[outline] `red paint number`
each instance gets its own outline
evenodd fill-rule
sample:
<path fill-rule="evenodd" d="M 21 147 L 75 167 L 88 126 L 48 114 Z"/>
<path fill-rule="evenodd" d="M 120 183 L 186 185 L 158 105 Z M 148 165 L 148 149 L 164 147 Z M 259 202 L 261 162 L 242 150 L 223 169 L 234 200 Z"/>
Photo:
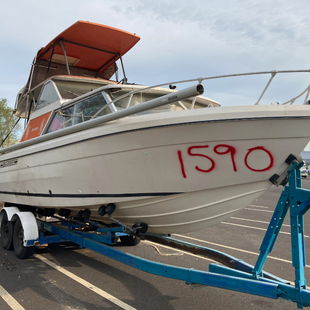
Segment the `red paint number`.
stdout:
<path fill-rule="evenodd" d="M 201 172 L 207 173 L 213 170 L 215 166 L 215 163 L 213 159 L 203 154 L 199 154 L 192 153 L 192 150 L 196 148 L 200 149 L 201 148 L 207 148 L 210 146 L 206 145 L 204 146 L 193 146 L 188 148 L 188 154 L 191 156 L 197 156 L 206 158 L 211 162 L 211 166 L 210 168 L 206 170 L 202 169 L 197 166 L 195 166 L 195 169 Z"/>
<path fill-rule="evenodd" d="M 273 166 L 274 160 L 272 155 L 270 151 L 261 146 L 256 146 L 258 147 L 250 148 L 248 151 L 245 157 L 244 161 L 247 168 L 253 171 L 258 172 L 266 171 L 272 168 Z M 255 150 L 261 150 L 265 152 L 269 155 L 270 159 L 270 163 L 269 166 L 263 169 L 255 169 L 249 166 L 247 160 L 248 160 L 248 156 Z"/>
<path fill-rule="evenodd" d="M 183 178 L 186 178 L 187 177 L 185 171 L 184 164 L 181 151 L 179 149 L 178 154 L 178 156 L 181 167 L 181 171 L 182 171 Z"/>
<path fill-rule="evenodd" d="M 274 158 L 270 151 L 262 146 L 258 146 L 249 149 L 244 158 L 244 163 L 247 168 L 252 171 L 257 172 L 261 172 L 269 170 L 273 167 L 274 163 Z M 261 151 L 266 152 L 270 159 L 270 163 L 267 167 L 260 169 L 256 169 L 250 166 L 248 162 L 248 158 L 251 153 L 257 151 Z M 211 165 L 209 169 L 203 169 L 195 165 L 195 169 L 200 172 L 207 173 L 211 172 L 215 168 L 216 164 L 215 160 L 208 156 L 204 154 L 198 153 L 194 153 L 193 150 L 198 149 L 205 149 L 209 147 L 209 145 L 204 145 L 200 146 L 192 146 L 187 149 L 187 154 L 192 157 L 202 157 L 207 159 Z M 237 168 L 235 160 L 235 156 L 237 152 L 235 147 L 225 144 L 219 144 L 214 147 L 213 150 L 214 153 L 221 156 L 223 155 L 230 154 L 230 156 L 234 172 L 237 172 Z M 187 178 L 185 166 L 182 153 L 179 149 L 178 151 L 178 157 L 181 168 L 183 178 Z"/>
<path fill-rule="evenodd" d="M 235 163 L 235 159 L 236 149 L 232 146 L 224 144 L 222 144 L 214 147 L 214 152 L 217 154 L 222 155 L 230 153 L 234 171 L 237 171 L 237 168 Z M 221 152 L 218 149 L 221 148 L 226 148 L 226 150 Z"/>

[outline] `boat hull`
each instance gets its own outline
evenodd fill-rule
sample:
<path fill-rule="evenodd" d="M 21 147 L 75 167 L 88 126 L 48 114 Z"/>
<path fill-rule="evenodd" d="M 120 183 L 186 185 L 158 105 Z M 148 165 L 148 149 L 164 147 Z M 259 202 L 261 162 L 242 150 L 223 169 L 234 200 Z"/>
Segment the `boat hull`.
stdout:
<path fill-rule="evenodd" d="M 220 108 L 174 112 L 126 118 L 70 135 L 40 143 L 0 156 L 0 200 L 18 205 L 28 205 L 39 208 L 71 209 L 74 216 L 81 210 L 88 209 L 92 211 L 91 220 L 105 220 L 97 214 L 98 207 L 113 202 L 117 207 L 112 216 L 128 225 L 138 224 L 142 222 L 149 224 L 149 232 L 158 233 L 178 233 L 199 230 L 217 223 L 231 216 L 249 204 L 272 185 L 268 180 L 274 173 L 281 174 L 287 166 L 284 162 L 289 154 L 299 155 L 309 141 L 310 123 L 309 117 L 310 111 L 308 106 L 290 107 L 248 107 Z"/>

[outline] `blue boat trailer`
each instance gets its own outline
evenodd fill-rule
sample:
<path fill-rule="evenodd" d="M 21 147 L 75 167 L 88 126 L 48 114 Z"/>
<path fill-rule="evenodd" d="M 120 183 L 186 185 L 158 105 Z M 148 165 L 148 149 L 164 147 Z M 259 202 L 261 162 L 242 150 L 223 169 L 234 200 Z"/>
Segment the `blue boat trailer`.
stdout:
<path fill-rule="evenodd" d="M 27 227 L 23 228 L 24 234 L 21 250 L 19 257 L 24 259 L 31 254 L 26 251 L 38 245 L 68 241 L 74 242 L 82 248 L 87 248 L 132 267 L 152 274 L 184 281 L 190 285 L 206 285 L 275 299 L 283 298 L 296 303 L 301 310 L 304 306 L 310 306 L 310 291 L 307 290 L 304 269 L 306 265 L 305 252 L 303 217 L 310 207 L 310 191 L 301 187 L 301 176 L 300 172 L 303 162 L 291 155 L 286 161 L 288 167 L 282 175 L 275 175 L 269 180 L 276 185 L 285 185 L 260 248 L 260 254 L 254 267 L 239 259 L 219 251 L 179 240 L 166 235 L 160 235 L 147 233 L 142 234 L 136 229 L 136 236 L 129 231 L 127 226 L 117 223 L 109 228 L 102 224 L 87 220 L 83 223 L 77 220 L 71 220 L 58 217 L 60 221 L 56 223 L 36 219 L 39 235 L 36 239 L 27 238 Z M 142 258 L 119 250 L 114 245 L 119 237 L 125 245 L 134 245 L 138 243 L 140 238 L 209 258 L 217 262 L 209 264 L 209 272 L 164 264 Z M 288 211 L 290 216 L 292 263 L 295 270 L 295 281 L 294 285 L 263 270 L 268 255 L 272 250 Z M 8 222 L 17 225 L 16 220 L 30 212 L 15 212 L 11 210 L 12 215 L 7 214 Z M 3 226 L 4 211 L 12 208 L 8 207 L 3 209 L 0 214 L 0 220 Z M 15 248 L 18 241 L 14 240 Z M 21 223 L 27 223 L 21 219 Z M 8 230 L 12 229 L 8 225 Z"/>

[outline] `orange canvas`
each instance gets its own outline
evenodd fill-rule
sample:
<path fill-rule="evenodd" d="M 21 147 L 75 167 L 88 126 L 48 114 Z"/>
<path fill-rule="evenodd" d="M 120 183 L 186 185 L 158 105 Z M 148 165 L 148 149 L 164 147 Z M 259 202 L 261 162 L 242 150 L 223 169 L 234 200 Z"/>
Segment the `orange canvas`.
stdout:
<path fill-rule="evenodd" d="M 21 142 L 32 139 L 41 135 L 42 132 L 52 112 L 49 112 L 45 114 L 34 119 L 29 122 L 25 131 L 20 142 Z"/>
<path fill-rule="evenodd" d="M 54 48 L 54 54 L 59 55 L 64 55 L 60 40 L 64 41 L 66 56 L 78 59 L 78 61 L 75 66 L 86 69 L 102 72 L 114 63 L 118 59 L 132 48 L 140 39 L 140 37 L 134 34 L 115 28 L 99 24 L 83 21 L 78 21 L 61 33 L 42 49 L 37 54 L 38 59 L 48 60 L 51 56 L 51 49 Z"/>

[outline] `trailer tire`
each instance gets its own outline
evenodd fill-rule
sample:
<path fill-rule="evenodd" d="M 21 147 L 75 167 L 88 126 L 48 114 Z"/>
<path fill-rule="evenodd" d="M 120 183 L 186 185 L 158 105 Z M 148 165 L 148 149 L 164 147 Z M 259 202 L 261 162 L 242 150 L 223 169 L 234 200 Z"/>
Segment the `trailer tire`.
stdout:
<path fill-rule="evenodd" d="M 140 237 L 131 235 L 126 235 L 128 236 L 120 236 L 121 243 L 126 246 L 133 246 L 139 244 L 140 240 Z"/>
<path fill-rule="evenodd" d="M 2 217 L 1 224 L 1 243 L 3 248 L 7 250 L 13 250 L 13 240 L 14 222 L 8 220 L 8 217 L 6 212 L 4 212 Z"/>
<path fill-rule="evenodd" d="M 25 259 L 33 255 L 35 248 L 34 246 L 26 247 L 23 245 L 24 233 L 23 227 L 21 222 L 20 218 L 18 218 L 15 224 L 14 230 L 13 233 L 13 238 L 14 252 L 17 257 L 21 259 Z"/>

